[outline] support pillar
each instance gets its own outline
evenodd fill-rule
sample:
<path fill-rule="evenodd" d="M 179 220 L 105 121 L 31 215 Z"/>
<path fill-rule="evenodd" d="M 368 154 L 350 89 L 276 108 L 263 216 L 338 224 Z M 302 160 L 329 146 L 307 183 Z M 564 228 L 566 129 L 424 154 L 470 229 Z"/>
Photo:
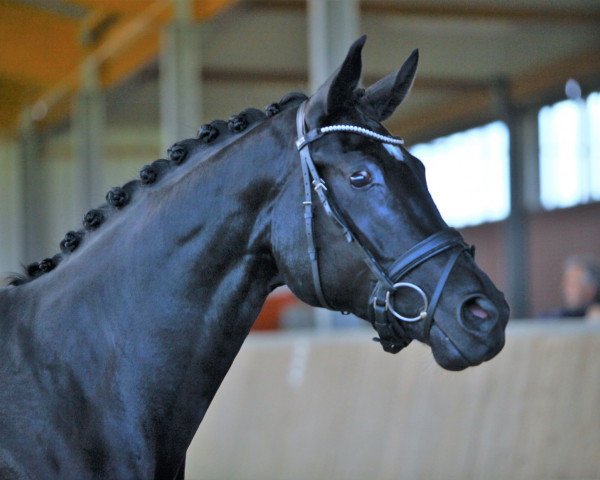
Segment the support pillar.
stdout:
<path fill-rule="evenodd" d="M 20 265 L 26 261 L 23 249 L 23 219 L 24 213 L 23 202 L 22 161 L 18 154 L 19 149 L 18 138 L 0 138 L 0 177 L 0 223 L 0 272 L 0 277 L 7 272 L 16 272 L 20 270 Z"/>
<path fill-rule="evenodd" d="M 100 204 L 104 201 L 105 182 L 103 165 L 105 156 L 106 116 L 105 96 L 101 89 L 100 85 L 98 68 L 92 58 L 88 58 L 82 69 L 82 86 L 75 101 L 72 127 L 74 138 L 74 150 L 77 162 L 78 174 L 78 182 L 80 186 L 79 197 L 84 208 L 91 208 Z"/>
<path fill-rule="evenodd" d="M 43 233 L 44 218 L 43 209 L 44 201 L 40 187 L 41 182 L 40 173 L 40 161 L 43 151 L 43 145 L 42 134 L 37 128 L 27 109 L 22 113 L 18 143 L 18 159 L 20 166 L 20 188 L 22 208 L 20 217 L 21 221 L 19 225 L 21 244 L 18 254 L 22 262 L 27 263 L 36 260 L 43 254 Z"/>
<path fill-rule="evenodd" d="M 161 137 L 163 145 L 166 148 L 176 141 L 194 136 L 201 122 L 201 83 L 200 79 L 201 67 L 200 49 L 201 45 L 200 26 L 194 23 L 193 16 L 193 3 L 189 0 L 175 0 L 174 5 L 175 9 L 173 21 L 162 31 L 160 59 L 160 87 Z"/>
<path fill-rule="evenodd" d="M 359 0 L 308 0 L 308 36 L 309 58 L 309 73 L 310 93 L 314 93 L 319 86 L 327 80 L 344 59 L 349 47 L 359 37 L 360 23 Z"/>
<path fill-rule="evenodd" d="M 529 307 L 530 303 L 529 238 L 527 202 L 531 202 L 531 198 L 526 194 L 525 179 L 527 172 L 527 154 L 531 147 L 526 135 L 527 129 L 526 115 L 514 108 L 511 101 L 509 83 L 505 81 L 498 81 L 495 90 L 499 118 L 506 122 L 509 130 L 510 206 L 510 213 L 506 222 L 505 241 L 506 263 L 506 292 L 511 311 L 511 318 L 523 318 L 530 315 Z"/>
<path fill-rule="evenodd" d="M 309 73 L 309 93 L 313 94 L 334 72 L 344 59 L 350 46 L 359 36 L 359 25 L 360 13 L 358 0 L 308 0 L 308 27 Z M 315 322 L 318 329 L 329 329 L 335 327 L 339 322 L 339 314 L 325 309 L 316 309 L 315 316 Z"/>

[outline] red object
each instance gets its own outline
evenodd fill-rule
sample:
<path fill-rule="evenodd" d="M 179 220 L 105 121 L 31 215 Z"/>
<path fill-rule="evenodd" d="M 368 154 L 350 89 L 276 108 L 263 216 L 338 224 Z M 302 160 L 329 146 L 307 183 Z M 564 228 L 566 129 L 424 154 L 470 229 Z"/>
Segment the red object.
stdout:
<path fill-rule="evenodd" d="M 281 326 L 281 317 L 284 312 L 291 307 L 298 304 L 299 300 L 287 289 L 281 289 L 274 292 L 267 298 L 263 307 L 259 315 L 252 328 L 253 331 L 262 330 L 278 330 Z"/>

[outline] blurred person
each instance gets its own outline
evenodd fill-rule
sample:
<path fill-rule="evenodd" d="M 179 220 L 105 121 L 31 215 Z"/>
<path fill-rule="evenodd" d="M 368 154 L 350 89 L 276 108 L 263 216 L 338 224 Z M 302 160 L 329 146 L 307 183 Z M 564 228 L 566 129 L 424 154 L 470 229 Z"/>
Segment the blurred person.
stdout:
<path fill-rule="evenodd" d="M 563 307 L 559 309 L 545 313 L 543 316 L 547 317 L 564 318 L 576 318 L 595 317 L 600 316 L 600 266 L 596 260 L 590 256 L 572 256 L 566 260 L 563 272 L 562 283 Z"/>
<path fill-rule="evenodd" d="M 589 323 L 600 324 L 600 303 L 596 303 L 591 306 L 588 309 L 586 313 L 586 318 Z"/>

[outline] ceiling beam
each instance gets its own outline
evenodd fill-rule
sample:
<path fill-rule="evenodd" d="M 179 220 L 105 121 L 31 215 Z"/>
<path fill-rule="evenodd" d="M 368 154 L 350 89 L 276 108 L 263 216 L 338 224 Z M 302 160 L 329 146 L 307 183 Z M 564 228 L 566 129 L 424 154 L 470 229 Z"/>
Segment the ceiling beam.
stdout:
<path fill-rule="evenodd" d="M 459 129 L 464 125 L 485 121 L 491 116 L 492 102 L 492 94 L 487 92 L 470 92 L 472 93 L 455 94 L 448 100 L 438 103 L 434 106 L 420 109 L 410 114 L 403 114 L 401 110 L 387 122 L 387 128 L 392 132 L 401 136 L 406 139 L 409 145 L 429 140 L 434 137 L 448 134 Z"/>
<path fill-rule="evenodd" d="M 148 9 L 156 0 L 68 0 L 72 3 L 92 10 L 96 10 L 128 16 L 135 16 Z M 211 17 L 225 8 L 239 1 L 240 0 L 194 0 L 193 5 L 194 18 L 197 20 L 203 20 Z"/>
<path fill-rule="evenodd" d="M 89 10 L 97 10 L 99 11 L 116 13 L 122 15 L 135 15 L 145 10 L 152 4 L 154 0 L 69 0 L 69 2 Z"/>
<path fill-rule="evenodd" d="M 202 78 L 204 82 L 225 83 L 252 83 L 256 84 L 273 83 L 308 84 L 308 74 L 303 71 L 287 71 L 268 69 L 230 69 L 205 67 L 202 71 Z M 414 88 L 441 91 L 487 91 L 490 87 L 490 82 L 462 78 L 440 77 L 429 77 L 417 76 Z M 370 85 L 384 76 L 367 75 L 364 79 L 365 85 Z M 159 72 L 155 72 L 156 77 Z"/>
<path fill-rule="evenodd" d="M 50 12 L 65 17 L 69 17 L 78 20 L 82 19 L 87 13 L 86 9 L 74 4 L 73 2 L 67 2 L 63 0 L 16 0 L 21 4 Z"/>
<path fill-rule="evenodd" d="M 0 76 L 26 84 L 40 86 L 50 85 L 58 81 L 65 75 L 81 60 L 83 53 L 79 40 L 79 24 L 77 20 L 28 6 L 4 2 L 0 2 Z"/>
<path fill-rule="evenodd" d="M 511 100 L 517 108 L 530 108 L 561 97 L 565 83 L 570 78 L 574 78 L 583 84 L 596 88 L 600 88 L 600 49 L 591 49 L 542 67 L 535 67 L 528 71 L 513 76 L 508 79 Z M 391 119 L 388 126 L 392 132 L 399 132 L 407 137 L 419 141 L 443 134 L 447 134 L 450 129 L 455 130 L 458 125 L 466 125 L 498 118 L 498 112 L 495 111 L 494 90 L 491 88 L 486 91 L 474 91 L 455 96 L 443 105 L 439 105 L 407 115 L 400 113 Z"/>
<path fill-rule="evenodd" d="M 451 4 L 447 2 L 426 3 L 414 1 L 404 1 L 400 2 L 380 0 L 381 1 L 361 1 L 360 6 L 361 13 L 368 15 L 385 15 L 412 16 L 483 21 L 538 22 L 545 22 L 567 24 L 600 24 L 600 8 L 590 9 L 557 8 L 549 6 L 530 8 L 502 5 L 480 5 L 472 2 L 468 4 Z M 290 11 L 306 11 L 306 0 L 246 0 L 245 4 L 248 8 Z"/>
<path fill-rule="evenodd" d="M 35 101 L 35 105 L 43 105 L 44 109 L 50 113 L 50 118 L 55 119 L 58 112 L 61 116 L 68 111 L 64 109 L 65 101 L 78 90 L 81 80 L 81 73 L 83 62 L 94 62 L 100 69 L 102 79 L 102 68 L 106 61 L 114 61 L 136 41 L 154 28 L 164 17 L 168 18 L 171 6 L 171 0 L 155 0 L 148 8 L 138 15 L 126 21 L 120 22 L 106 34 L 96 47 L 89 54 L 58 82 L 48 89 Z M 114 69 L 119 71 L 119 75 L 109 74 L 108 81 L 116 82 L 125 74 L 124 69 L 113 66 Z M 137 64 L 129 68 L 140 68 Z M 49 119 L 45 119 L 42 123 L 46 123 Z"/>
<path fill-rule="evenodd" d="M 158 55 L 160 28 L 169 21 L 172 15 L 173 0 L 70 0 L 82 8 L 89 8 L 89 15 L 81 22 L 61 17 L 43 9 L 36 9 L 28 6 L 0 3 L 0 46 L 0 75 L 27 85 L 33 85 L 43 89 L 43 93 L 24 100 L 20 110 L 27 104 L 49 113 L 42 124 L 62 118 L 68 113 L 68 100 L 80 85 L 81 68 L 84 62 L 93 61 L 99 68 L 103 87 L 112 86 L 137 71 Z M 194 2 L 195 21 L 203 21 L 235 3 L 240 0 L 205 0 Z M 81 31 L 92 25 L 116 14 L 116 18 L 101 36 L 98 42 L 85 53 L 81 40 Z M 13 128 L 18 124 L 18 114 L 10 122 L 3 116 L 0 127 Z M 62 20 L 56 24 L 50 22 L 50 17 L 57 17 Z"/>
<path fill-rule="evenodd" d="M 590 83 L 600 85 L 600 48 L 595 48 L 590 50 L 569 56 L 551 64 L 537 67 L 523 73 L 514 76 L 511 80 L 511 95 L 514 102 L 519 105 L 525 105 L 539 101 L 540 96 L 546 96 L 545 92 L 558 89 L 563 92 L 565 83 L 570 77 L 582 83 Z"/>
<path fill-rule="evenodd" d="M 148 64 L 156 58 L 159 47 L 159 42 L 160 36 L 158 30 L 152 30 L 140 35 L 139 37 L 135 39 L 123 50 L 121 54 L 113 57 L 109 57 L 104 63 L 100 71 L 101 82 L 104 87 L 110 87 L 117 84 L 138 71 L 142 67 Z"/>
<path fill-rule="evenodd" d="M 210 18 L 219 13 L 239 3 L 242 0 L 203 0 L 199 1 L 195 1 L 193 4 L 195 19 L 198 21 L 203 21 Z"/>
<path fill-rule="evenodd" d="M 447 2 L 424 3 L 415 1 L 407 2 L 376 1 L 378 2 L 362 2 L 361 11 L 367 14 L 433 17 L 463 19 L 483 21 L 535 22 L 570 23 L 600 23 L 600 9 L 592 10 L 588 9 L 556 8 L 548 6 L 531 8 L 523 8 L 518 6 L 501 4 L 491 5 L 479 4 L 472 2 L 465 4 L 452 4 Z"/>
<path fill-rule="evenodd" d="M 15 121 L 18 117 L 24 105 L 41 92 L 40 88 L 30 85 L 26 85 L 0 77 L 0 106 L 0 128 L 12 127 Z"/>
<path fill-rule="evenodd" d="M 112 29 L 98 48 L 91 54 L 97 63 L 101 65 L 101 78 L 103 86 L 111 86 L 117 83 L 127 76 L 133 74 L 157 56 L 159 50 L 160 28 L 169 21 L 172 15 L 172 0 L 153 0 L 153 2 L 143 1 L 147 8 L 122 26 Z M 194 16 L 196 21 L 201 22 L 210 18 L 218 12 L 235 4 L 239 0 L 204 0 L 200 2 L 194 2 Z M 102 0 L 103 3 L 112 4 L 113 0 Z M 119 5 L 126 2 L 114 0 Z M 92 3 L 97 0 L 88 0 Z"/>
<path fill-rule="evenodd" d="M 167 22 L 171 15 L 172 0 L 154 0 L 146 9 L 134 17 L 118 24 L 113 29 L 108 32 L 99 44 L 88 56 L 87 61 L 91 60 L 99 66 L 111 58 L 114 58 L 126 51 L 132 43 L 149 32 L 159 28 L 162 25 Z"/>
<path fill-rule="evenodd" d="M 202 72 L 202 79 L 204 82 L 225 83 L 249 83 L 253 84 L 272 83 L 306 84 L 308 81 L 308 76 L 306 72 L 302 70 L 287 71 L 274 69 L 254 68 L 225 68 L 203 67 Z"/>

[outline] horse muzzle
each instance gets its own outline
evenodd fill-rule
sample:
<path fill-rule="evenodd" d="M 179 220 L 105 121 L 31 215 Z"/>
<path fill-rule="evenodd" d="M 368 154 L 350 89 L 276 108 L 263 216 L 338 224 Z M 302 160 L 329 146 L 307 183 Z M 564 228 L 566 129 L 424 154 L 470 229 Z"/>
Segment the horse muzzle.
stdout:
<path fill-rule="evenodd" d="M 428 341 L 434 314 L 447 281 L 453 268 L 461 254 L 467 252 L 473 255 L 473 249 L 464 242 L 460 234 L 455 229 L 445 229 L 428 237 L 411 248 L 392 265 L 388 274 L 384 278 L 380 277 L 370 297 L 370 302 L 371 323 L 380 336 L 374 340 L 380 342 L 385 351 L 396 353 L 409 344 L 411 340 L 404 332 L 403 323 L 410 323 L 423 322 L 423 338 Z M 451 252 L 430 298 L 420 286 L 402 280 L 407 274 L 430 259 L 446 251 Z"/>

